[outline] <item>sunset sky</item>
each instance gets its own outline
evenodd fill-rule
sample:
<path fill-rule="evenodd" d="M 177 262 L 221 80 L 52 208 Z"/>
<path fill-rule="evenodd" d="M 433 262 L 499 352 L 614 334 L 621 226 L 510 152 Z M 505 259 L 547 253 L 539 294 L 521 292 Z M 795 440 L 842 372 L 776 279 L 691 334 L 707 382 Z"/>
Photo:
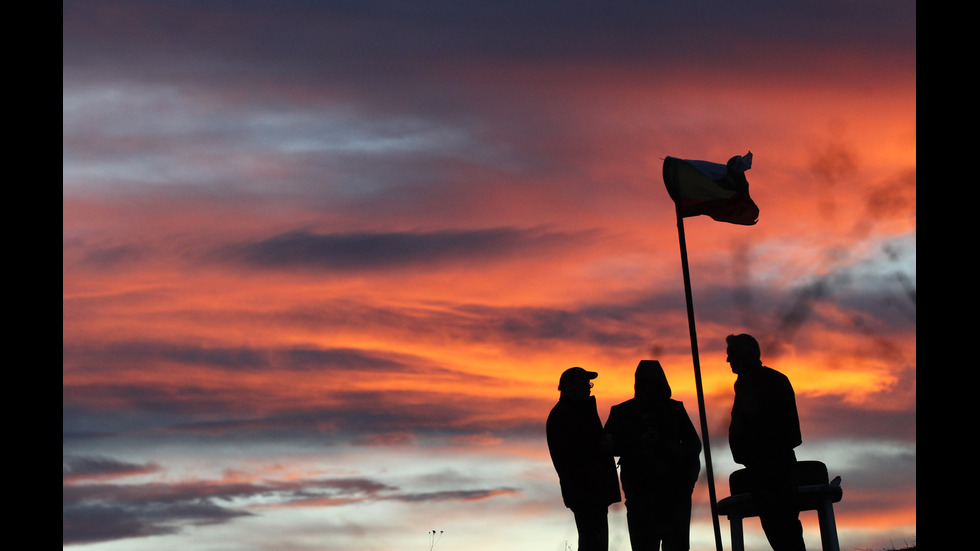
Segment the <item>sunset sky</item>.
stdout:
<path fill-rule="evenodd" d="M 916 7 L 914 1 L 671 2 L 630 0 L 506 1 L 67 1 L 63 2 L 63 547 L 91 551 L 340 551 L 433 549 L 488 551 L 575 549 L 576 531 L 548 455 L 544 427 L 561 371 L 576 365 L 600 372 L 594 390 L 603 422 L 611 406 L 632 396 L 632 374 L 639 359 L 659 359 L 695 425 L 699 425 L 676 222 L 660 171 L 665 156 L 720 162 L 751 151 L 750 193 L 762 212 L 756 226 L 728 225 L 703 216 L 685 219 L 713 466 L 719 498 L 728 496 L 727 476 L 736 468 L 726 442 L 735 377 L 725 362 L 724 336 L 745 331 L 760 338 L 764 363 L 787 374 L 796 389 L 804 442 L 797 457 L 822 461 L 843 480 L 844 498 L 835 508 L 842 550 L 876 550 L 916 542 Z M 704 468 L 695 492 L 692 551 L 715 549 Z M 610 507 L 611 551 L 629 551 L 622 503 Z M 802 514 L 809 550 L 821 546 L 814 512 Z M 746 521 L 747 546 L 765 545 L 757 519 Z M 723 542 L 730 549 L 727 519 L 721 518 Z"/>

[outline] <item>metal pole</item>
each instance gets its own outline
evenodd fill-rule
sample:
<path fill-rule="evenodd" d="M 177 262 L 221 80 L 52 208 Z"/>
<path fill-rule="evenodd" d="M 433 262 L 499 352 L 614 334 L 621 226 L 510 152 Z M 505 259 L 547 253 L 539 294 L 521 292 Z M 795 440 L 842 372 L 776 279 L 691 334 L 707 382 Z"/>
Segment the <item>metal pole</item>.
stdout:
<path fill-rule="evenodd" d="M 717 551 L 723 551 L 718 516 L 716 510 L 716 498 L 705 404 L 701 376 L 694 313 L 690 278 L 683 221 L 679 206 L 676 206 L 676 211 L 683 277 L 684 281 L 693 362 L 697 393 L 700 421 L 705 459 L 711 514 Z"/>

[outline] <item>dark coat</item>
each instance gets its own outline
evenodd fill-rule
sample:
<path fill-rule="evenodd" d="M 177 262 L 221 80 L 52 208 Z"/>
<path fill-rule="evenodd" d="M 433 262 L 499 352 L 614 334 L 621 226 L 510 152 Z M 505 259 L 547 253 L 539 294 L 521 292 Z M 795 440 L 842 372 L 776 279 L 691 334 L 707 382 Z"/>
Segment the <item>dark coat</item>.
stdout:
<path fill-rule="evenodd" d="M 594 397 L 576 400 L 561 399 L 552 409 L 547 420 L 546 429 L 549 451 L 560 481 L 562 496 L 566 507 L 573 508 L 580 506 L 607 506 L 621 500 L 615 462 L 606 442 Z"/>
<path fill-rule="evenodd" d="M 612 407 L 605 428 L 606 433 L 612 437 L 613 454 L 620 457 L 621 478 L 626 500 L 650 500 L 669 499 L 673 496 L 690 496 L 700 472 L 700 453 L 702 446 L 697 433 L 682 403 L 668 398 L 641 401 L 635 398 Z"/>
<path fill-rule="evenodd" d="M 799 418 L 793 389 L 787 377 L 777 371 L 767 367 L 761 366 L 740 372 L 734 386 L 735 391 L 729 435 L 729 442 L 733 457 L 736 462 L 747 466 L 753 464 L 787 460 L 794 457 L 793 449 L 802 443 Z"/>

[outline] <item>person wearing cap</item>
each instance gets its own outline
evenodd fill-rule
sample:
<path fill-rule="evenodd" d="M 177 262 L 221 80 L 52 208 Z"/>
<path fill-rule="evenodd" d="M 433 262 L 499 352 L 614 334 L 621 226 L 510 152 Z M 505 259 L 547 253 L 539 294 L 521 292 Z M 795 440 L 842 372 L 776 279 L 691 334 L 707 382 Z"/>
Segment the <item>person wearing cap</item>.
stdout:
<path fill-rule="evenodd" d="M 735 394 L 729 431 L 729 444 L 735 462 L 744 465 L 751 494 L 759 510 L 760 523 L 772 548 L 776 551 L 806 551 L 797 503 L 797 462 L 794 449 L 802 443 L 801 432 L 794 391 L 788 378 L 781 373 L 762 364 L 760 346 L 755 338 L 746 334 L 726 336 L 727 360 L 737 377 L 734 387 Z"/>
<path fill-rule="evenodd" d="M 661 364 L 654 360 L 642 360 L 635 369 L 634 398 L 612 407 L 604 431 L 611 437 L 614 455 L 619 456 L 622 486 L 626 499 L 627 523 L 633 551 L 664 551 L 687 551 L 690 547 L 690 526 L 693 490 L 700 472 L 701 442 L 682 402 L 671 399 L 671 390 Z"/>
<path fill-rule="evenodd" d="M 599 374 L 579 367 L 572 367 L 562 373 L 559 383 L 560 397 L 547 418 L 546 432 L 549 451 L 559 479 L 564 505 L 573 512 L 579 539 L 578 551 L 608 551 L 608 506 L 621 500 L 615 463 L 598 415 L 595 397 L 591 395 L 592 382 Z"/>

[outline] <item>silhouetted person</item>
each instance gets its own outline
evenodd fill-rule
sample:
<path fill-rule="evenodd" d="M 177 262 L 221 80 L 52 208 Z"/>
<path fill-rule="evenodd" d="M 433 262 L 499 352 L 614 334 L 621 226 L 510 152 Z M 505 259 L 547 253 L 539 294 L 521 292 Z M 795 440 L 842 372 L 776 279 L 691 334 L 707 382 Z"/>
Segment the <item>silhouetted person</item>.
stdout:
<path fill-rule="evenodd" d="M 751 335 L 741 334 L 727 336 L 727 360 L 737 377 L 734 387 L 735 395 L 729 432 L 729 442 L 734 461 L 745 466 L 751 493 L 758 507 L 761 524 L 772 548 L 776 551 L 805 551 L 805 547 L 796 499 L 797 489 L 797 465 L 794 449 L 802 443 L 800 426 L 794 391 L 787 377 L 777 371 L 762 365 L 759 343 Z"/>
<path fill-rule="evenodd" d="M 634 398 L 612 407 L 604 429 L 613 442 L 613 454 L 620 457 L 621 478 L 632 550 L 637 551 L 658 551 L 661 547 L 665 551 L 687 551 L 690 547 L 691 496 L 700 471 L 701 442 L 682 402 L 671 399 L 671 390 L 661 365 L 657 360 L 642 360 L 635 371 Z"/>
<path fill-rule="evenodd" d="M 580 551 L 606 551 L 608 547 L 608 506 L 621 500 L 615 464 L 598 415 L 595 398 L 591 396 L 592 380 L 598 375 L 579 367 L 572 367 L 563 372 L 559 382 L 560 398 L 549 414 L 546 427 L 548 446 L 556 470 L 559 477 L 564 504 L 573 511 L 578 534 Z"/>

